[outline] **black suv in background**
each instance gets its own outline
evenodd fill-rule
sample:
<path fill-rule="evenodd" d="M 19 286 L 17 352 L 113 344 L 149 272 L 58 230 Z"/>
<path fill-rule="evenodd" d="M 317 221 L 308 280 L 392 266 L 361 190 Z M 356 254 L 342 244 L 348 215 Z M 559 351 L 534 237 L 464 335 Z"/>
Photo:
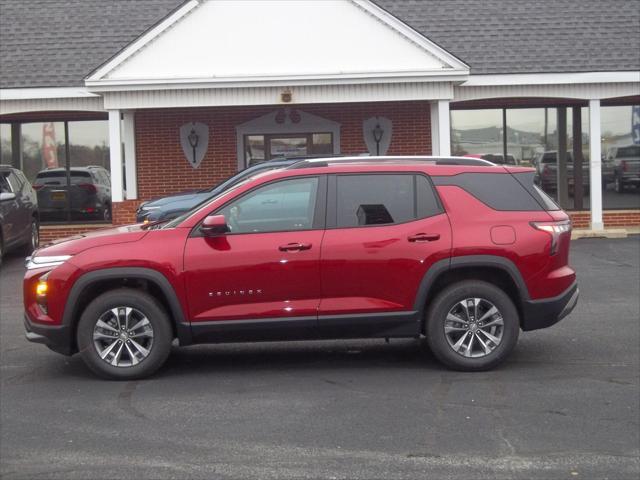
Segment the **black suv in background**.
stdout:
<path fill-rule="evenodd" d="M 22 172 L 8 165 L 0 165 L 0 263 L 4 253 L 15 248 L 20 248 L 24 250 L 26 256 L 37 247 L 39 242 L 39 222 L 37 196 L 31 185 Z"/>
<path fill-rule="evenodd" d="M 68 181 L 67 172 L 65 168 L 52 168 L 43 170 L 38 173 L 33 183 L 33 188 L 37 191 L 38 201 L 42 221 L 66 221 L 70 205 L 71 215 L 71 220 L 98 220 L 111 221 L 111 195 L 110 174 L 105 168 L 98 166 L 88 166 L 86 167 L 71 167 L 70 172 L 70 186 Z"/>

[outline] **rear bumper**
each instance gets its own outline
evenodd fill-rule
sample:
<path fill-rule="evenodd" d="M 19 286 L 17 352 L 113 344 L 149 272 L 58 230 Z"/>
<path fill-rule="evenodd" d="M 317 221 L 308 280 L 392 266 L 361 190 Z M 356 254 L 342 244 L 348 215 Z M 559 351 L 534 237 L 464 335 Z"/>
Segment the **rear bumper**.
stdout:
<path fill-rule="evenodd" d="M 28 341 L 43 344 L 55 352 L 67 355 L 72 355 L 75 351 L 73 344 L 73 333 L 69 326 L 63 325 L 55 325 L 53 326 L 38 324 L 31 321 L 25 312 L 24 319 L 25 335 Z"/>
<path fill-rule="evenodd" d="M 576 280 L 570 287 L 558 296 L 546 299 L 538 300 L 531 300 L 523 302 L 523 307 L 522 330 L 529 331 L 548 327 L 555 324 L 571 313 L 577 304 L 579 293 L 579 289 Z"/>

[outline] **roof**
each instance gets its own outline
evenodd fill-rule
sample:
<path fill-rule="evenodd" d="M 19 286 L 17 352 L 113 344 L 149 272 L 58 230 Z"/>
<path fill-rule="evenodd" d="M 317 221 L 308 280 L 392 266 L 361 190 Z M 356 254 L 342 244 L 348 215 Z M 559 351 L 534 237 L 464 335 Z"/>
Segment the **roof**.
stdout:
<path fill-rule="evenodd" d="M 640 0 L 386 0 L 375 0 L 376 3 L 470 66 L 472 75 L 478 74 L 607 71 L 619 71 L 640 70 Z"/>
<path fill-rule="evenodd" d="M 470 66 L 472 74 L 607 71 L 640 71 L 640 0 L 479 0 L 373 0 L 380 6 Z M 80 86 L 88 74 L 182 4 L 183 0 L 6 0 L 0 0 L 0 88 L 51 87 Z"/>
<path fill-rule="evenodd" d="M 49 87 L 69 87 L 83 85 L 84 77 L 107 60 L 180 5 L 181 0 L 0 0 L 0 88 Z"/>

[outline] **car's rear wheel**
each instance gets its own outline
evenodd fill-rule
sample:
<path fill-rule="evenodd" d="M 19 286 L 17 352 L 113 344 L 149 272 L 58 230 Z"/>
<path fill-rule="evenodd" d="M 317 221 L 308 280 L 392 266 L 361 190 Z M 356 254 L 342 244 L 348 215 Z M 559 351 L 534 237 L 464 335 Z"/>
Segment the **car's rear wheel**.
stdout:
<path fill-rule="evenodd" d="M 490 369 L 503 362 L 516 345 L 519 333 L 519 318 L 517 310 L 507 294 L 492 284 L 480 281 L 463 281 L 446 287 L 434 300 L 428 309 L 426 331 L 427 341 L 435 357 L 450 368 L 465 371 L 480 371 Z"/>
<path fill-rule="evenodd" d="M 82 314 L 78 325 L 77 336 L 78 347 L 82 358 L 93 372 L 104 378 L 119 380 L 127 380 L 143 378 L 152 374 L 162 366 L 168 357 L 173 337 L 169 318 L 161 305 L 151 296 L 141 291 L 123 288 L 102 294 L 90 303 Z"/>

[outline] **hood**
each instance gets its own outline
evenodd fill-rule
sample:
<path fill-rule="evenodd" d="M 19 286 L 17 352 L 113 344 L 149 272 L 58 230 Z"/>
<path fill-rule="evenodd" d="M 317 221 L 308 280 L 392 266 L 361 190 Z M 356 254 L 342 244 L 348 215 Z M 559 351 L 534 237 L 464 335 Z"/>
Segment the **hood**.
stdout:
<path fill-rule="evenodd" d="M 35 251 L 33 256 L 45 256 L 74 255 L 93 247 L 109 244 L 125 243 L 138 241 L 149 232 L 140 225 L 130 225 L 113 228 L 108 228 L 92 231 L 87 233 L 64 238 L 51 242 Z"/>
<path fill-rule="evenodd" d="M 145 202 L 140 205 L 141 208 L 156 207 L 164 207 L 169 205 L 174 206 L 180 206 L 183 202 L 186 206 L 195 204 L 205 199 L 215 193 L 211 190 L 206 191 L 193 191 L 183 192 L 155 199 Z"/>

